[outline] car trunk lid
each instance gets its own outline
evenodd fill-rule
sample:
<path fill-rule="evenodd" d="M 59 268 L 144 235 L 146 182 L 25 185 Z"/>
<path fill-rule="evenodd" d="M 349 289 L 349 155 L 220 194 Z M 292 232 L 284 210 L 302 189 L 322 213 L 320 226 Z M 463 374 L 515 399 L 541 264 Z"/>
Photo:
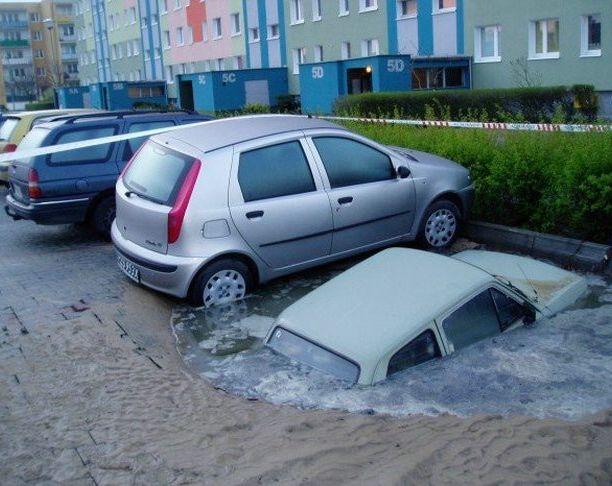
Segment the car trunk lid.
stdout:
<path fill-rule="evenodd" d="M 128 164 L 117 184 L 116 205 L 116 225 L 123 237 L 142 247 L 161 253 L 167 253 L 169 244 L 174 243 L 179 237 L 184 215 L 199 171 L 200 162 L 192 156 L 169 148 L 152 141 L 147 141 Z"/>

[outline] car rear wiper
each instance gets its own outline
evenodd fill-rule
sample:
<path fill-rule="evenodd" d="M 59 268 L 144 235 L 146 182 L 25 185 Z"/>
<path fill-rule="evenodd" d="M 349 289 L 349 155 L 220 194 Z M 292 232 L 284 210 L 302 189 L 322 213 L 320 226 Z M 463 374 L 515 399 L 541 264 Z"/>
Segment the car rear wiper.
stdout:
<path fill-rule="evenodd" d="M 129 198 L 133 195 L 135 195 L 140 198 L 147 200 L 154 203 L 163 205 L 163 202 L 160 201 L 153 198 L 134 191 L 129 190 L 125 192 L 125 196 Z"/>

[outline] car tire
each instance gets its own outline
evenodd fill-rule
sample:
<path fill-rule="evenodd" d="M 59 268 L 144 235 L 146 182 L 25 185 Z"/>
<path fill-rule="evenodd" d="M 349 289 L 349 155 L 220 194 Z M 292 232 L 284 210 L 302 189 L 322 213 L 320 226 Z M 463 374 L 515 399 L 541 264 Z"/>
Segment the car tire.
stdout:
<path fill-rule="evenodd" d="M 210 307 L 218 305 L 223 305 L 244 298 L 253 287 L 254 283 L 253 276 L 247 265 L 241 261 L 236 259 L 220 259 L 205 267 L 196 277 L 192 286 L 190 298 L 191 304 L 197 307 Z"/>
<path fill-rule="evenodd" d="M 115 200 L 114 196 L 107 196 L 98 202 L 91 212 L 90 223 L 93 229 L 100 235 L 107 239 L 110 239 L 111 229 L 112 224 L 115 218 L 116 213 Z"/>
<path fill-rule="evenodd" d="M 458 234 L 460 227 L 460 212 L 457 206 L 453 203 L 447 200 L 440 200 L 431 204 L 424 213 L 419 230 L 418 239 L 419 243 L 427 249 L 439 251 L 444 250 L 451 246 Z"/>

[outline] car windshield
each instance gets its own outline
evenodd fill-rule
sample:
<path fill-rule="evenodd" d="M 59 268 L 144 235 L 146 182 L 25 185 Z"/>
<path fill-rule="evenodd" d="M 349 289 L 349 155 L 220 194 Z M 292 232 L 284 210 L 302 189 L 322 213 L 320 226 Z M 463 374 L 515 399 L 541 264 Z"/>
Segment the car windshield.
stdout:
<path fill-rule="evenodd" d="M 21 119 L 17 118 L 10 117 L 5 119 L 0 127 L 0 141 L 9 141 L 11 135 Z"/>
<path fill-rule="evenodd" d="M 19 150 L 32 149 L 41 147 L 45 139 L 49 132 L 49 129 L 38 128 L 34 128 L 23 138 L 19 145 Z"/>
<path fill-rule="evenodd" d="M 324 372 L 335 376 L 343 380 L 354 383 L 358 380 L 359 374 L 359 369 L 357 365 L 346 359 L 311 342 L 281 327 L 276 327 L 267 344 L 274 350 L 294 360 L 307 364 Z"/>
<path fill-rule="evenodd" d="M 123 180 L 126 187 L 135 194 L 163 205 L 172 205 L 184 179 L 195 159 L 187 155 L 164 147 L 152 141 L 147 141 L 132 160 Z"/>

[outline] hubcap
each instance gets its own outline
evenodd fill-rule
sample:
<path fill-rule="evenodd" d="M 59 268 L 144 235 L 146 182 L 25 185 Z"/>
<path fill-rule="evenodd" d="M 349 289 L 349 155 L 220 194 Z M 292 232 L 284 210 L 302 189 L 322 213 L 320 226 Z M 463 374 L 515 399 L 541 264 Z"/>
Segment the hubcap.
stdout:
<path fill-rule="evenodd" d="M 243 298 L 246 292 L 246 286 L 244 278 L 240 273 L 234 270 L 222 270 L 213 275 L 204 286 L 203 297 L 203 302 L 206 307 L 210 307 L 215 305 L 224 304 Z"/>
<path fill-rule="evenodd" d="M 457 225 L 456 218 L 452 211 L 445 209 L 439 209 L 432 213 L 427 220 L 425 227 L 425 237 L 428 243 L 433 247 L 440 247 L 444 246 L 450 241 L 451 241 L 456 231 Z"/>

